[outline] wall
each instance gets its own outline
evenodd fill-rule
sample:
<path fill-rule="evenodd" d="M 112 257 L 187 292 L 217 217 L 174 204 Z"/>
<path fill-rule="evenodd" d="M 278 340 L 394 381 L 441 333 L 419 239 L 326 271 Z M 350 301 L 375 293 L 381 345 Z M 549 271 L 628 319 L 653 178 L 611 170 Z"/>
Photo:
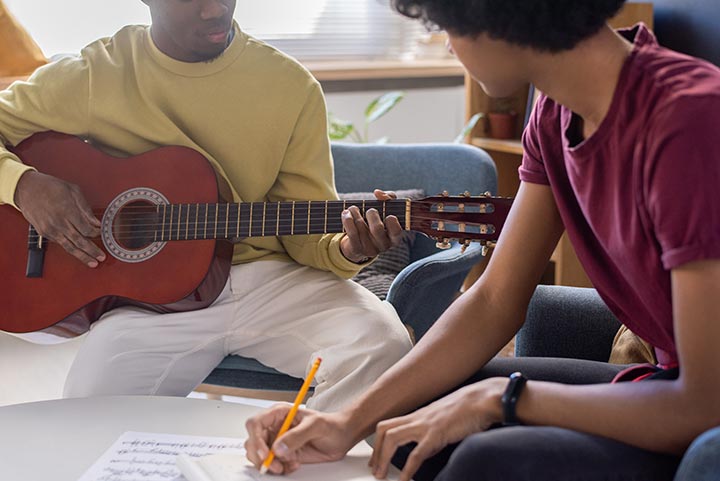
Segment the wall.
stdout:
<path fill-rule="evenodd" d="M 451 142 L 461 130 L 464 124 L 464 86 L 453 87 L 408 89 L 405 98 L 386 115 L 370 126 L 369 135 L 371 142 L 387 135 L 392 143 L 441 142 Z M 328 109 L 340 119 L 352 121 L 356 127 L 363 125 L 363 113 L 370 101 L 385 91 L 361 91 L 357 92 L 326 93 Z"/>
<path fill-rule="evenodd" d="M 720 0 L 654 0 L 655 20 L 655 31 L 661 44 L 673 49 L 708 60 L 720 66 L 720 7 Z"/>

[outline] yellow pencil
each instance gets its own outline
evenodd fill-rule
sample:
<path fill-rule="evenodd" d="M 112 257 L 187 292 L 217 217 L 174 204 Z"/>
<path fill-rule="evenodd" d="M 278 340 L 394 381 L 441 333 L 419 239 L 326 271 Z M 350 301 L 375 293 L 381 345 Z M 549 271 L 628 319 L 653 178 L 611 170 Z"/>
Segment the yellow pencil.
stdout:
<path fill-rule="evenodd" d="M 287 415 L 276 437 L 276 439 L 282 436 L 290 427 L 297 413 L 300 404 L 305 397 L 309 389 L 311 383 L 319 367 L 322 360 L 319 356 L 314 362 L 312 367 L 308 375 L 298 393 L 291 409 Z M 275 456 L 274 452 L 271 450 L 261 466 L 260 474 L 266 474 Z"/>

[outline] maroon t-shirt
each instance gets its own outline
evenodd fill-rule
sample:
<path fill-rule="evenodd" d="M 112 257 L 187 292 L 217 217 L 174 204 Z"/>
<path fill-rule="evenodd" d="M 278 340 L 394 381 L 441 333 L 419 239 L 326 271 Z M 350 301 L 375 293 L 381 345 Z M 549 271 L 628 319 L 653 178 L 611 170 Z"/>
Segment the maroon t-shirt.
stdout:
<path fill-rule="evenodd" d="M 584 141 L 578 133 L 578 117 L 572 111 L 543 96 L 539 98 L 523 137 L 525 153 L 519 172 L 522 182 L 549 184 L 570 239 L 589 277 L 612 312 L 631 330 L 655 347 L 661 364 L 677 363 L 673 324 L 670 270 L 694 260 L 720 258 L 720 69 L 707 62 L 660 47 L 650 31 L 641 24 L 621 33 L 634 43 L 634 49 L 624 64 L 609 112 L 595 133 Z"/>

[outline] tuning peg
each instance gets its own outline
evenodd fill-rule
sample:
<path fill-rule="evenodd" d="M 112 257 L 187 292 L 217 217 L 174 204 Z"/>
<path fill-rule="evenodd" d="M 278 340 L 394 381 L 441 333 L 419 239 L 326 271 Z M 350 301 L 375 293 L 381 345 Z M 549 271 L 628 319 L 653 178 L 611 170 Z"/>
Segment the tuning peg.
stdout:
<path fill-rule="evenodd" d="M 489 251 L 489 249 L 493 248 L 496 246 L 496 242 L 486 241 L 482 243 L 482 248 L 481 255 L 484 257 L 488 255 Z"/>
<path fill-rule="evenodd" d="M 461 254 L 462 252 L 464 254 L 468 246 L 469 247 L 471 243 L 471 240 L 469 239 L 465 239 L 462 244 L 461 250 Z"/>
<path fill-rule="evenodd" d="M 436 245 L 437 248 L 445 250 L 450 248 L 451 246 L 449 239 L 446 238 L 441 241 L 442 242 L 437 242 Z"/>
<path fill-rule="evenodd" d="M 461 195 L 467 198 L 470 198 L 471 197 L 471 193 L 468 191 L 466 191 Z"/>
<path fill-rule="evenodd" d="M 448 197 L 450 196 L 449 192 L 445 190 L 446 191 L 443 191 L 441 195 L 444 197 Z"/>

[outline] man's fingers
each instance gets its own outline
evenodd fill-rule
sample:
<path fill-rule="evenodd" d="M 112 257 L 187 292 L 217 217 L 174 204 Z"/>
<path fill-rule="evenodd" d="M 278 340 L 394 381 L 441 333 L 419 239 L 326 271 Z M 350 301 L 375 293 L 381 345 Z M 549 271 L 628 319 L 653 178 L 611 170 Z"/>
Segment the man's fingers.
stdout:
<path fill-rule="evenodd" d="M 374 192 L 376 199 L 381 200 L 390 200 L 397 199 L 397 196 L 395 192 L 391 191 L 384 191 L 379 189 L 375 189 Z"/>
<path fill-rule="evenodd" d="M 387 234 L 390 239 L 392 245 L 395 246 L 399 245 L 403 242 L 404 238 L 404 230 L 400 224 L 397 217 L 391 215 L 386 218 L 385 222 L 385 226 Z"/>
<path fill-rule="evenodd" d="M 406 424 L 391 429 L 386 432 L 381 450 L 378 455 L 376 463 L 374 467 L 374 475 L 380 479 L 384 479 L 387 476 L 389 465 L 395 453 L 399 447 L 417 440 L 418 435 L 416 426 Z"/>
<path fill-rule="evenodd" d="M 248 433 L 248 439 L 245 444 L 248 459 L 257 467 L 259 468 L 269 453 L 271 443 L 274 441 L 275 435 L 279 430 L 287 414 L 291 408 L 291 404 L 284 403 L 274 405 L 266 411 L 247 420 L 245 425 Z"/>
<path fill-rule="evenodd" d="M 79 190 L 73 190 L 73 197 L 78 208 L 87 222 L 91 225 L 95 227 L 100 227 L 101 223 L 99 219 L 95 216 L 90 206 L 85 198 Z M 98 230 L 95 235 L 99 235 L 99 230 Z"/>
<path fill-rule="evenodd" d="M 78 248 L 72 240 L 66 236 L 56 237 L 55 241 L 67 252 L 85 264 L 92 268 L 97 267 L 98 263 L 95 259 L 86 253 L 82 250 Z"/>
<path fill-rule="evenodd" d="M 418 442 L 417 446 L 413 449 L 406 462 L 401 473 L 400 481 L 411 481 L 412 477 L 418 470 L 424 461 L 435 454 L 439 450 L 432 448 L 432 443 L 429 437 L 426 437 Z"/>
<path fill-rule="evenodd" d="M 384 251 L 393 246 L 386 230 L 385 226 L 377 210 L 375 209 L 370 209 L 367 213 L 367 222 L 374 245 L 379 251 Z"/>
<path fill-rule="evenodd" d="M 342 214 L 342 222 L 350 247 L 352 255 L 362 256 L 362 245 L 360 241 L 356 224 L 353 216 L 350 210 L 345 210 Z"/>
<path fill-rule="evenodd" d="M 362 255 L 369 257 L 373 257 L 377 255 L 378 251 L 370 235 L 370 232 L 365 220 L 362 216 L 359 209 L 355 206 L 351 206 L 349 210 L 352 214 L 359 240 L 362 246 L 362 250 L 361 251 Z"/>
<path fill-rule="evenodd" d="M 306 445 L 323 434 L 325 430 L 325 424 L 320 420 L 315 417 L 314 422 L 301 422 L 296 426 L 285 433 L 274 442 L 272 448 L 278 458 L 287 462 L 298 461 L 297 452 Z"/>

